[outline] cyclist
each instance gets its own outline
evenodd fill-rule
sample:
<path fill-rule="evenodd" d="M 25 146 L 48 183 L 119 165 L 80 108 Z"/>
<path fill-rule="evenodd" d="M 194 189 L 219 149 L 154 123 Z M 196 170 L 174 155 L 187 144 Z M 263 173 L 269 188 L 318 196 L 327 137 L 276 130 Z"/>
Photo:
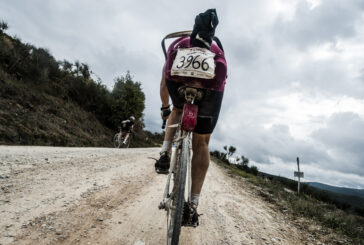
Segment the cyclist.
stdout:
<path fill-rule="evenodd" d="M 187 225 L 198 226 L 198 217 L 197 208 L 202 187 L 208 168 L 210 159 L 209 154 L 209 144 L 210 136 L 216 125 L 218 118 L 222 101 L 227 72 L 227 68 L 223 50 L 219 46 L 212 42 L 215 33 L 215 29 L 218 24 L 218 18 L 215 9 L 210 9 L 196 16 L 192 34 L 188 37 L 182 37 L 176 40 L 168 47 L 167 60 L 164 66 L 162 76 L 160 88 L 160 95 L 162 103 L 161 114 L 163 120 L 168 119 L 167 126 L 159 160 L 156 162 L 155 167 L 158 173 L 168 173 L 170 165 L 170 158 L 173 138 L 177 128 L 167 127 L 180 121 L 184 102 L 184 98 L 179 97 L 177 90 L 181 86 L 186 85 L 200 89 L 204 92 L 204 96 L 202 100 L 195 103 L 198 107 L 198 112 L 197 121 L 193 135 L 192 144 L 193 152 L 191 177 L 192 175 L 191 202 L 185 206 L 185 210 L 182 225 Z M 171 69 L 177 52 L 177 48 L 189 48 L 191 47 L 197 47 L 209 50 L 215 54 L 214 60 L 215 64 L 215 75 L 213 79 L 203 79 L 191 76 L 191 77 L 171 75 Z M 170 95 L 173 105 L 172 111 L 170 110 L 169 99 Z"/>
<path fill-rule="evenodd" d="M 135 122 L 135 118 L 134 116 L 130 116 L 128 120 L 125 120 L 121 122 L 121 130 L 124 141 L 121 143 L 126 144 L 127 141 L 130 133 L 133 132 Z"/>

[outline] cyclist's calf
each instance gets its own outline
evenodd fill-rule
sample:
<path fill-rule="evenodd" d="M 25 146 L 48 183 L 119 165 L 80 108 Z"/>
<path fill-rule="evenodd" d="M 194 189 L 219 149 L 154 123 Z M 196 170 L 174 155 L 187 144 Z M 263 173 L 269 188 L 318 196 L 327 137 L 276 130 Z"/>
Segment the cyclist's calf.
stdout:
<path fill-rule="evenodd" d="M 201 171 L 207 171 L 209 164 L 209 144 L 210 134 L 200 134 L 194 133 L 193 136 L 192 143 L 193 155 L 192 164 L 196 166 L 192 167 Z M 194 161 L 195 158 L 198 161 Z"/>
<path fill-rule="evenodd" d="M 191 192 L 194 194 L 200 194 L 205 177 L 207 170 L 208 170 L 210 157 L 209 156 L 209 149 L 208 145 L 209 145 L 210 134 L 200 134 L 194 133 L 193 135 L 192 146 L 193 150 L 192 165 L 192 188 Z"/>

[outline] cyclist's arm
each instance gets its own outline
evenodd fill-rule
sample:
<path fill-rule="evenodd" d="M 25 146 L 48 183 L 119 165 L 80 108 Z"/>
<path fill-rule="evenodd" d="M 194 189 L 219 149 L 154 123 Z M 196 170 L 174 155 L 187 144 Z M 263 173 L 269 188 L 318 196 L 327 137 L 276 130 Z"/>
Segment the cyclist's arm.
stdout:
<path fill-rule="evenodd" d="M 130 132 L 133 132 L 134 130 L 134 126 L 133 124 L 130 128 Z"/>
<path fill-rule="evenodd" d="M 169 104 L 169 95 L 168 90 L 166 84 L 164 72 L 164 69 L 163 69 L 161 82 L 160 87 L 160 96 L 162 104 L 162 107 L 167 107 Z"/>

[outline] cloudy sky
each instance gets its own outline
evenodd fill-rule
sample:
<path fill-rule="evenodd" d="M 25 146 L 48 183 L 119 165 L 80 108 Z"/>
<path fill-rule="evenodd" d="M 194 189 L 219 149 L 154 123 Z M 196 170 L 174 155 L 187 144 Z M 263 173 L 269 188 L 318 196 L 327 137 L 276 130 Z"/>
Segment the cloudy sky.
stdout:
<path fill-rule="evenodd" d="M 77 0 L 34 0 L 30 1 L 14 0 L 1 0 L 0 5 L 0 18 L 8 22 L 10 28 L 7 32 L 37 46 L 48 48 L 58 60 L 80 61 L 88 64 L 110 89 L 113 85 L 113 79 L 129 70 L 135 79 L 141 82 L 146 96 L 145 121 L 148 130 L 160 132 L 161 120 L 159 116 L 159 82 L 164 59 L 160 44 L 161 39 L 168 33 L 191 29 L 196 15 L 210 8 L 216 8 L 220 22 L 215 33 L 223 43 L 228 64 L 228 77 L 220 119 L 211 141 L 211 148 L 221 150 L 224 145 L 235 145 L 239 155 L 245 156 L 262 171 L 292 178 L 296 166 L 295 159 L 299 155 L 306 181 L 318 181 L 334 185 L 360 188 L 364 188 L 364 0 L 282 0 L 210 1 L 126 0 Z"/>

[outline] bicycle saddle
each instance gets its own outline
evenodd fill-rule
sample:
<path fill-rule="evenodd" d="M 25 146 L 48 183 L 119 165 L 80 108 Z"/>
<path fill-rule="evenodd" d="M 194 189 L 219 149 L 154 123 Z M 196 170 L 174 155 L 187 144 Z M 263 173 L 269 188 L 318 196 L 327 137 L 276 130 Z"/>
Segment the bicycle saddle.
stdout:
<path fill-rule="evenodd" d="M 203 98 L 204 94 L 202 90 L 195 88 L 186 86 L 182 86 L 178 88 L 178 93 L 180 97 L 184 97 L 186 101 L 190 103 L 199 101 Z"/>

